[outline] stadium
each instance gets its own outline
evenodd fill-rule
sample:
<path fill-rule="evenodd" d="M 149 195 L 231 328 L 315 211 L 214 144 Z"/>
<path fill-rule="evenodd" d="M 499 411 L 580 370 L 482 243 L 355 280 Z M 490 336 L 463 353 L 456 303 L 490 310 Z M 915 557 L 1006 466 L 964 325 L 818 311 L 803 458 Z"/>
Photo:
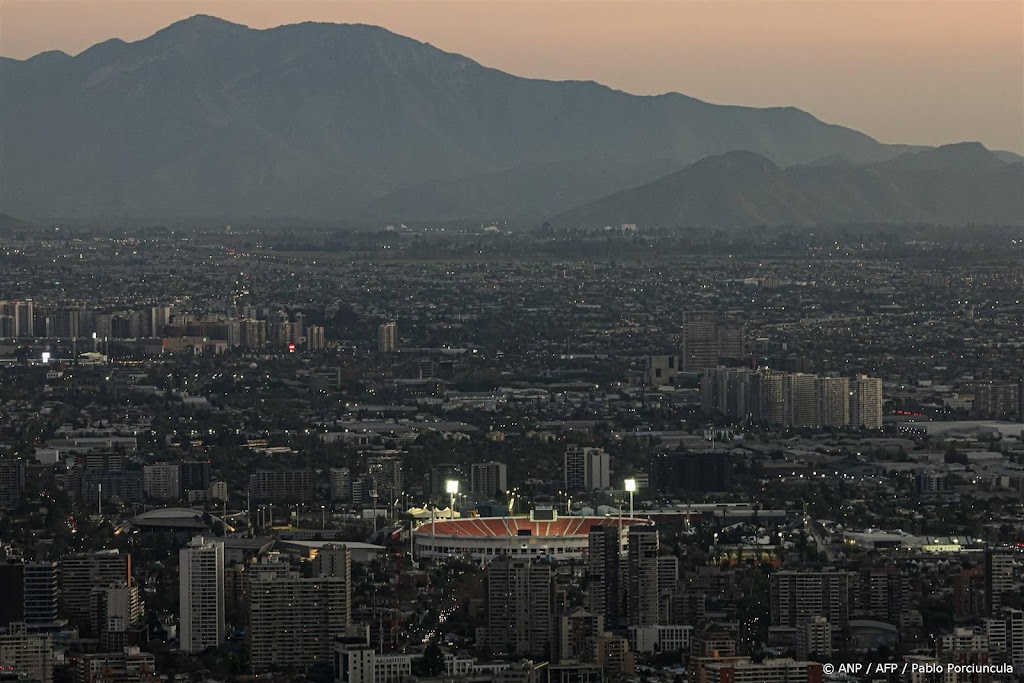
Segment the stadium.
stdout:
<path fill-rule="evenodd" d="M 534 558 L 546 557 L 557 560 L 581 559 L 588 546 L 588 533 L 595 527 L 610 526 L 623 530 L 634 525 L 652 526 L 651 520 L 616 516 L 598 517 L 559 517 L 555 511 L 536 509 L 527 517 L 474 517 L 438 520 L 421 524 L 413 533 L 415 558 L 470 557 L 475 560 L 485 561 L 500 555 Z"/>

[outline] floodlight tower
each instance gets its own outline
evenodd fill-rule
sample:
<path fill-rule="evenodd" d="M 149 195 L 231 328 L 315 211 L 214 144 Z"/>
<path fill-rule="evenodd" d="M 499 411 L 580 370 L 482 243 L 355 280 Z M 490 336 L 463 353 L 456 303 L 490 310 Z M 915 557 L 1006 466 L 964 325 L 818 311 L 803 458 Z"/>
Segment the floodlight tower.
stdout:
<path fill-rule="evenodd" d="M 636 479 L 631 478 L 624 481 L 624 488 L 629 494 L 630 508 L 629 506 L 630 518 L 632 518 L 634 513 L 634 494 L 637 489 L 637 483 Z"/>
<path fill-rule="evenodd" d="M 450 496 L 450 519 L 454 519 L 454 512 L 455 498 L 459 488 L 459 480 L 446 480 L 445 484 L 446 486 L 446 491 Z"/>

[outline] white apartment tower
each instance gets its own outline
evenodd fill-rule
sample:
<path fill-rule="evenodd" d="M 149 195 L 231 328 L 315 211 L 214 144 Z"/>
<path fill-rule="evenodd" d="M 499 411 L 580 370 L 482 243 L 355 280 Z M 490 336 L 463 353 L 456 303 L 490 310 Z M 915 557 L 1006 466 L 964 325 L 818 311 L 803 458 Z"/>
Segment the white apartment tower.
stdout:
<path fill-rule="evenodd" d="M 866 375 L 857 375 L 851 384 L 850 401 L 851 424 L 879 431 L 882 427 L 882 408 L 883 404 L 882 391 L 882 383 L 880 378 L 873 378 Z"/>
<path fill-rule="evenodd" d="M 389 322 L 378 326 L 377 347 L 379 353 L 395 353 L 397 350 L 397 324 L 394 322 Z"/>
<path fill-rule="evenodd" d="M 224 602 L 224 551 L 223 544 L 197 536 L 184 548 L 179 551 L 180 637 L 180 648 L 187 653 L 198 653 L 209 647 L 217 647 L 224 641 L 225 633 Z"/>

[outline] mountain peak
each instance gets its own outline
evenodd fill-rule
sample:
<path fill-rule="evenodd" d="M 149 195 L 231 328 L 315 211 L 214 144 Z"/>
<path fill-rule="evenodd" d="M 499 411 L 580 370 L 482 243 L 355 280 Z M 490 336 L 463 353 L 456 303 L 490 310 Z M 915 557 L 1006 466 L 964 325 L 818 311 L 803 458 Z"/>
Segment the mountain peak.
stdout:
<path fill-rule="evenodd" d="M 979 142 L 970 141 L 943 145 L 936 148 L 905 153 L 889 161 L 881 164 L 907 170 L 936 170 L 955 166 L 982 169 L 997 168 L 1006 163 L 986 148 Z"/>
<path fill-rule="evenodd" d="M 186 40 L 193 40 L 203 37 L 242 33 L 251 30 L 244 25 L 233 23 L 207 14 L 197 14 L 171 24 L 157 32 L 147 40 L 157 40 L 168 39 L 177 41 Z"/>

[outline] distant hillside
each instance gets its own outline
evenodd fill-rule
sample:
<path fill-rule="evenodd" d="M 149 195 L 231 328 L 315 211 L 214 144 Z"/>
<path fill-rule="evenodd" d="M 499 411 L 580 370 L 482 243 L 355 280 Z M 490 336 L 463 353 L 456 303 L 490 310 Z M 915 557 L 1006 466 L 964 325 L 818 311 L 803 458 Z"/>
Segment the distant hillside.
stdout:
<path fill-rule="evenodd" d="M 667 160 L 630 163 L 604 160 L 587 160 L 531 164 L 504 171 L 451 181 L 436 181 L 396 191 L 370 203 L 359 210 L 359 217 L 380 221 L 466 219 L 492 220 L 501 219 L 515 220 L 532 219 L 559 212 L 567 207 L 590 201 L 623 188 L 639 185 L 669 173 L 675 166 Z"/>
<path fill-rule="evenodd" d="M 762 109 L 714 105 L 678 94 L 642 98 L 589 82 L 556 82 L 519 78 L 373 26 L 306 23 L 259 31 L 206 16 L 195 16 L 132 44 L 110 39 L 72 57 L 57 51 L 24 60 L 0 60 L 0 209 L 29 217 L 128 218 L 155 220 L 249 217 L 339 220 L 357 215 L 503 213 L 534 215 L 566 207 L 651 178 L 647 171 L 664 158 L 675 168 L 736 149 L 748 149 L 785 166 L 839 154 L 859 162 L 891 158 L 907 148 L 884 145 L 857 131 L 823 122 L 795 108 Z M 591 157 L 608 163 L 562 176 L 556 170 Z"/>
<path fill-rule="evenodd" d="M 705 226 L 738 227 L 763 225 L 887 222 L 923 222 L 957 225 L 986 223 L 1024 225 L 1024 163 L 1006 163 L 977 143 L 965 143 L 904 154 L 884 162 L 858 165 L 839 159 L 783 169 L 765 157 L 751 152 L 734 152 L 705 159 L 682 170 L 633 189 L 618 192 L 570 210 L 551 219 L 554 224 L 595 226 L 634 223 L 649 226 Z"/>

